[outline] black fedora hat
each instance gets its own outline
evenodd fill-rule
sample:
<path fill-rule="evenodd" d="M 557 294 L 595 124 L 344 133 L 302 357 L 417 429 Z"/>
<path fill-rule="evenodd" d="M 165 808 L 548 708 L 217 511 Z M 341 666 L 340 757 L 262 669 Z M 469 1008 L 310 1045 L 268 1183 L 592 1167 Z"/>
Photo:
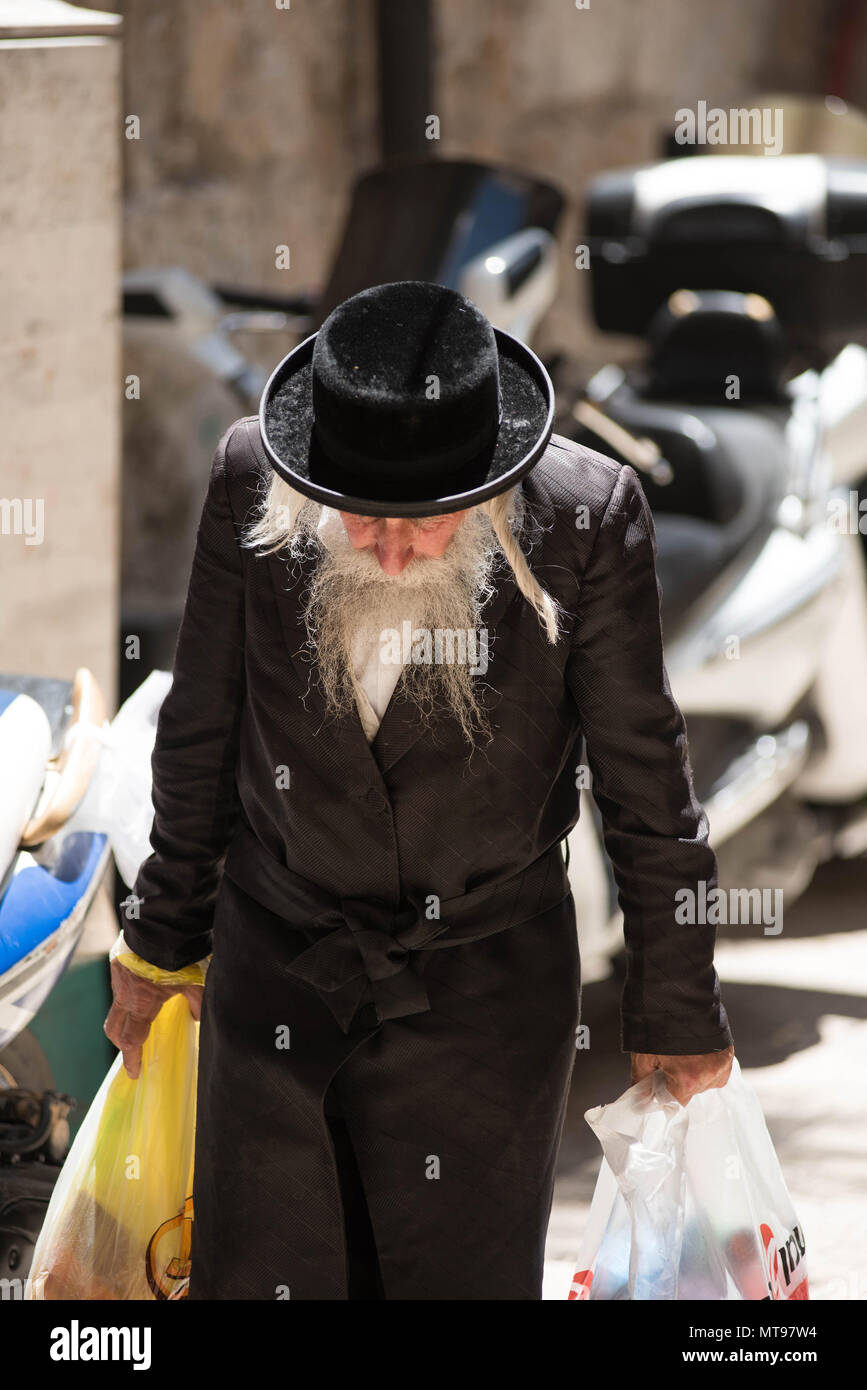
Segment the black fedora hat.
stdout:
<path fill-rule="evenodd" d="M 550 378 L 536 356 L 521 342 L 493 327 L 472 302 L 452 290 L 426 281 L 403 281 L 363 290 L 335 308 L 318 331 L 280 361 L 262 393 L 258 420 L 263 444 L 274 470 L 297 491 L 331 507 L 361 515 L 419 517 L 444 514 L 471 507 L 513 487 L 540 460 L 553 429 L 554 399 Z"/>

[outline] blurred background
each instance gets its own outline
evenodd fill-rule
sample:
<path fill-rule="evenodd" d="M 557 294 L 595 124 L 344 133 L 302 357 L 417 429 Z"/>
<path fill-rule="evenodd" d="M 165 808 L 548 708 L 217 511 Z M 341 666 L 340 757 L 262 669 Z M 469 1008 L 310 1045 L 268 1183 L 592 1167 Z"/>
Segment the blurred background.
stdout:
<path fill-rule="evenodd" d="M 867 589 L 867 6 L 861 0 L 597 1 L 331 0 L 198 5 L 186 0 L 128 0 L 95 10 L 58 0 L 0 0 L 0 399 L 4 425 L 0 455 L 0 874 L 0 1270 L 19 1268 L 63 1151 L 114 1055 L 101 1033 L 108 1002 L 106 959 L 141 843 L 141 768 L 165 683 L 148 675 L 169 670 L 214 446 L 232 420 L 254 412 L 268 373 L 339 301 L 369 284 L 410 277 L 452 284 L 540 354 L 557 387 L 557 431 L 636 467 L 655 512 L 668 672 L 688 725 L 691 757 L 726 890 L 759 892 L 757 916 L 719 926 L 718 967 L 742 1065 L 759 1094 L 806 1237 L 815 1297 L 866 1297 L 864 1151 L 867 1048 Z M 565 1296 L 598 1169 L 599 1147 L 582 1114 L 625 1089 L 628 1060 L 619 1052 L 620 914 L 591 796 L 570 844 L 591 1047 L 579 1051 L 549 1238 L 548 1297 Z"/>

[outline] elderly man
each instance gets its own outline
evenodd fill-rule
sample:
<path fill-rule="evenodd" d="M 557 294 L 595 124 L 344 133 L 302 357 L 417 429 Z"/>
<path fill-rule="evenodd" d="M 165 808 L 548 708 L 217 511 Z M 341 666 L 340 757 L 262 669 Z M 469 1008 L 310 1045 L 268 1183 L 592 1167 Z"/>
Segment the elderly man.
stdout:
<path fill-rule="evenodd" d="M 733 1048 L 713 963 L 713 928 L 676 923 L 676 891 L 717 880 L 705 817 L 694 795 L 684 726 L 663 665 L 652 517 L 634 471 L 553 435 L 551 384 L 536 357 L 449 289 L 413 282 L 378 287 L 349 299 L 273 372 L 258 418 L 239 420 L 220 441 L 212 471 L 173 669 L 155 740 L 153 850 L 134 885 L 140 913 L 125 929 L 125 947 L 167 974 L 151 984 L 112 961 L 115 1002 L 105 1028 L 137 1075 L 143 1039 L 179 968 L 209 956 L 205 990 L 186 987 L 200 1030 L 191 1298 L 539 1300 L 556 1161 L 575 1053 L 580 987 L 575 911 L 560 845 L 579 817 L 578 768 L 586 756 L 624 911 L 628 971 L 622 1000 L 622 1040 L 635 1080 L 659 1066 L 679 1101 L 728 1079 Z"/>

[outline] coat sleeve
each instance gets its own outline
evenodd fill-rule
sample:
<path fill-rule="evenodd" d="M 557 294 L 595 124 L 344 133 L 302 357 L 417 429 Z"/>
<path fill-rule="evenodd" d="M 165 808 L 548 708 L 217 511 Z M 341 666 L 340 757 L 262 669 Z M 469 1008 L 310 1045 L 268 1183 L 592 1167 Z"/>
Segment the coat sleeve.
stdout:
<path fill-rule="evenodd" d="M 713 961 L 715 929 L 712 925 L 687 925 L 677 920 L 678 890 L 698 891 L 698 882 L 706 880 L 708 894 L 717 883 L 717 862 L 709 843 L 708 819 L 695 797 L 684 719 L 673 697 L 664 665 L 655 533 L 651 511 L 635 471 L 624 464 L 611 493 L 580 584 L 572 649 L 567 666 L 567 682 L 579 709 L 594 797 L 603 819 L 605 847 L 611 860 L 623 914 L 627 969 L 621 1008 L 621 1047 L 625 1051 L 678 1055 L 703 1053 L 727 1048 L 732 1040 Z"/>
<path fill-rule="evenodd" d="M 124 939 L 133 952 L 151 964 L 172 972 L 202 959 L 210 952 L 213 915 L 222 861 L 240 810 L 235 775 L 241 715 L 245 692 L 243 554 L 237 541 L 226 481 L 226 454 L 235 425 L 219 440 L 198 529 L 190 580 L 174 655 L 172 683 L 159 711 L 152 761 L 154 818 L 150 839 L 152 851 L 139 870 L 131 895 L 138 917 L 123 921 Z"/>

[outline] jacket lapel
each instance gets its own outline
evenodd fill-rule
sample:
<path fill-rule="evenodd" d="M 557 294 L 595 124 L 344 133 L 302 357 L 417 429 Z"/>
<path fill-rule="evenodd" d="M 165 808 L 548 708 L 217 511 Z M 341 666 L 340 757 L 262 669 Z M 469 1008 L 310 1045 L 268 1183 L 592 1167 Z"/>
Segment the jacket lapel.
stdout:
<path fill-rule="evenodd" d="M 371 757 L 370 749 L 355 705 L 348 715 L 336 718 L 327 708 L 307 643 L 308 635 L 304 621 L 301 601 L 312 561 L 307 557 L 302 561 L 289 561 L 278 553 L 265 557 L 285 643 L 290 660 L 290 671 L 297 682 L 300 698 L 313 723 L 316 735 L 328 730 L 357 755 Z"/>

